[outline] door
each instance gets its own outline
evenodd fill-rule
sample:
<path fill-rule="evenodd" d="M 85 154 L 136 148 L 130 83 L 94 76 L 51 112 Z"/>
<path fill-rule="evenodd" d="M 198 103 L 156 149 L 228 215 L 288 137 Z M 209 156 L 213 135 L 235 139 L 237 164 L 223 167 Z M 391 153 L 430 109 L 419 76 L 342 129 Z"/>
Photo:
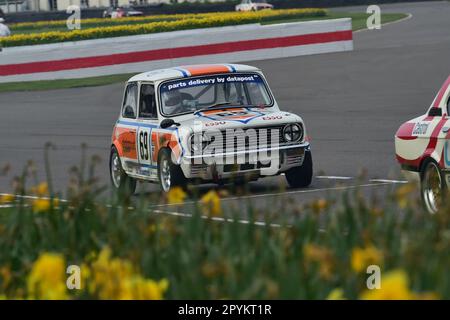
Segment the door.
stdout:
<path fill-rule="evenodd" d="M 143 83 L 140 85 L 139 96 L 139 110 L 137 123 L 138 125 L 137 136 L 138 156 L 140 169 L 140 173 L 151 178 L 153 177 L 157 178 L 157 164 L 153 158 L 154 149 L 155 147 L 152 142 L 152 135 L 153 129 L 158 127 L 157 109 L 154 85 L 149 83 Z"/>
<path fill-rule="evenodd" d="M 138 173 L 138 167 L 139 163 L 138 161 L 136 141 L 137 133 L 137 112 L 138 88 L 137 83 L 129 83 L 126 87 L 123 100 L 120 120 L 117 122 L 115 135 L 118 141 L 119 149 L 119 154 L 121 158 L 121 162 L 124 170 L 128 173 Z"/>
<path fill-rule="evenodd" d="M 446 117 L 447 121 L 445 125 L 443 126 L 442 131 L 445 141 L 443 153 L 444 153 L 444 166 L 446 169 L 450 169 L 450 96 L 449 96 L 447 101 L 446 110 Z M 450 183 L 450 180 L 447 180 L 447 183 Z M 447 178 L 450 178 L 450 176 L 447 176 Z"/>

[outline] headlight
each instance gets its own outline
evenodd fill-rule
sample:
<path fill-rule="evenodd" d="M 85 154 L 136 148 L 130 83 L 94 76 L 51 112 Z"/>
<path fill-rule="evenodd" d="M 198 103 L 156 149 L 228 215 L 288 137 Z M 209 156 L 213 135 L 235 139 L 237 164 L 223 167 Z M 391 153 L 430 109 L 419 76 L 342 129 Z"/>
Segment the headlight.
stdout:
<path fill-rule="evenodd" d="M 301 140 L 303 137 L 304 132 L 301 124 L 294 123 L 292 124 L 287 124 L 283 129 L 283 139 L 287 142 L 295 142 Z"/>
<path fill-rule="evenodd" d="M 191 151 L 193 153 L 198 153 L 202 151 L 206 146 L 208 142 L 207 141 L 203 135 L 202 133 L 193 133 L 188 139 L 188 145 L 190 145 Z"/>

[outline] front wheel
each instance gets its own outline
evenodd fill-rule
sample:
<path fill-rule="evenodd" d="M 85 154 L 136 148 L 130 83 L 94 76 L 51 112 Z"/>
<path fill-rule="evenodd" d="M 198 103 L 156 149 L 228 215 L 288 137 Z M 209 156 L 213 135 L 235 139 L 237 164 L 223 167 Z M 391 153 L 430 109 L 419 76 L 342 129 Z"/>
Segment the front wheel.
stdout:
<path fill-rule="evenodd" d="M 445 191 L 443 176 L 440 169 L 436 162 L 430 161 L 424 165 L 421 171 L 421 193 L 422 197 L 425 207 L 429 213 L 433 214 L 437 212 L 441 206 L 443 201 L 443 194 Z"/>
<path fill-rule="evenodd" d="M 294 167 L 285 172 L 286 179 L 290 187 L 296 188 L 307 187 L 311 184 L 313 175 L 313 169 L 312 156 L 310 151 L 305 151 L 305 156 L 302 166 Z"/>
<path fill-rule="evenodd" d="M 110 176 L 112 184 L 115 190 L 122 193 L 133 195 L 136 189 L 136 180 L 128 176 L 123 169 L 121 163 L 119 155 L 116 148 L 112 147 L 110 155 Z"/>
<path fill-rule="evenodd" d="M 168 192 L 171 188 L 175 186 L 179 186 L 184 187 L 186 183 L 186 179 L 180 167 L 172 162 L 171 155 L 171 150 L 165 148 L 160 151 L 158 158 L 158 173 L 159 183 L 161 188 L 164 192 Z"/>

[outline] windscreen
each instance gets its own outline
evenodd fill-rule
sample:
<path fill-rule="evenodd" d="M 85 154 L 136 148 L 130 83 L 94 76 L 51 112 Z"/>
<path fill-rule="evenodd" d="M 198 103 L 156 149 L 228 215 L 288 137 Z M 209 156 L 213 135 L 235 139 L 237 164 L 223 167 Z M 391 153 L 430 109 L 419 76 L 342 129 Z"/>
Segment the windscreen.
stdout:
<path fill-rule="evenodd" d="M 193 112 L 220 104 L 225 104 L 248 107 L 252 106 L 259 107 L 266 107 L 272 105 L 272 100 L 268 90 L 264 81 L 260 75 L 253 73 L 230 74 L 207 76 L 175 80 L 163 83 L 160 87 L 162 113 L 166 115 L 175 115 Z"/>

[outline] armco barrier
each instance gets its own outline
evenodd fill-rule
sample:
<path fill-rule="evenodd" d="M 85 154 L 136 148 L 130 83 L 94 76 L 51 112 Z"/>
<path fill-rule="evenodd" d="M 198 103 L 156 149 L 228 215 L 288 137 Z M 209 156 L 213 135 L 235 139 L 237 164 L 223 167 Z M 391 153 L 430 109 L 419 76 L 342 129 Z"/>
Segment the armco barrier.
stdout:
<path fill-rule="evenodd" d="M 268 25 L 256 24 L 237 26 L 180 31 L 152 34 L 52 44 L 6 48 L 0 54 L 0 82 L 28 81 L 50 79 L 77 78 L 114 74 L 139 72 L 182 64 L 228 62 L 238 62 L 353 50 L 351 18 L 340 19 Z"/>

